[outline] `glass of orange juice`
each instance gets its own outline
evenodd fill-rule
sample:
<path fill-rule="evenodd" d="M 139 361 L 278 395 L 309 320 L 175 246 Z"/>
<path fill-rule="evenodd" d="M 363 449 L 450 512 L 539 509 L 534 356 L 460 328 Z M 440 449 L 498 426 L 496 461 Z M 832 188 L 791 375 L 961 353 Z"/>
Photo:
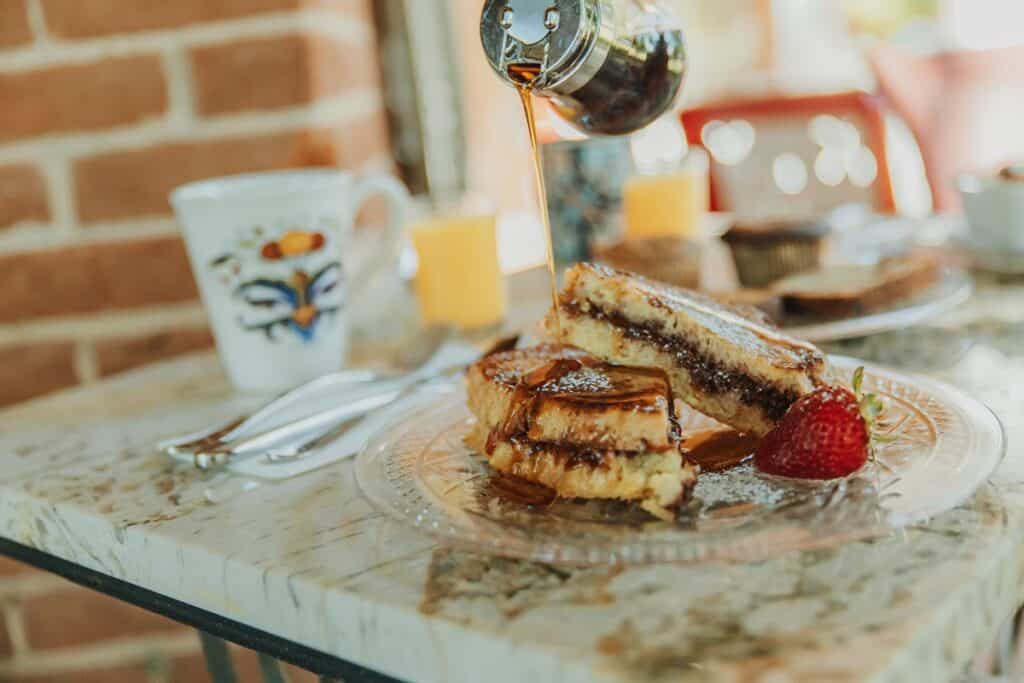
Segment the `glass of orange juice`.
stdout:
<path fill-rule="evenodd" d="M 682 125 L 676 115 L 667 115 L 630 137 L 630 144 L 636 171 L 626 182 L 623 192 L 624 233 L 627 240 L 657 237 L 695 237 L 699 235 L 701 222 L 709 209 L 708 156 L 704 150 L 689 145 Z"/>
<path fill-rule="evenodd" d="M 695 237 L 699 235 L 701 222 L 709 209 L 708 159 L 704 150 L 691 147 L 684 162 L 677 168 L 670 170 L 661 169 L 655 172 L 638 172 L 627 181 L 624 190 L 623 206 L 625 222 L 625 233 L 627 238 L 641 238 L 670 236 Z"/>
<path fill-rule="evenodd" d="M 410 226 L 409 234 L 417 255 L 418 263 L 415 287 L 424 324 L 448 323 L 465 330 L 478 330 L 498 325 L 504 320 L 506 308 L 506 289 L 500 267 L 497 243 L 497 217 L 494 208 L 485 202 L 468 200 L 434 207 Z"/>

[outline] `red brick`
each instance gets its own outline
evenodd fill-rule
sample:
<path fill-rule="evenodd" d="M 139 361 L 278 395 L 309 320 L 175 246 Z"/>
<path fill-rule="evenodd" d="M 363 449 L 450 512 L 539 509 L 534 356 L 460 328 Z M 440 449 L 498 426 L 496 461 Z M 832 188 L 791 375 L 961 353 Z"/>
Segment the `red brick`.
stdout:
<path fill-rule="evenodd" d="M 113 667 L 90 669 L 83 669 L 52 674 L 26 675 L 3 679 L 4 683 L 148 683 L 152 680 L 148 675 L 147 668 L 144 663 L 139 663 Z M 195 683 L 204 682 L 208 679 L 195 679 Z M 176 679 L 173 683 L 179 683 Z"/>
<path fill-rule="evenodd" d="M 6 619 L 4 619 L 2 613 L 0 613 L 0 661 L 10 658 L 13 654 L 13 647 L 7 627 L 6 623 Z"/>
<path fill-rule="evenodd" d="M 80 221 L 89 222 L 169 213 L 168 193 L 180 184 L 209 177 L 285 167 L 298 155 L 304 140 L 302 135 L 283 133 L 257 137 L 237 138 L 217 141 L 170 143 L 136 150 L 112 152 L 76 161 L 73 166 L 75 189 Z"/>
<path fill-rule="evenodd" d="M 75 385 L 78 381 L 74 366 L 74 345 L 70 343 L 53 342 L 28 345 L 0 347 L 0 405 L 7 405 L 43 395 L 55 390 Z"/>
<path fill-rule="evenodd" d="M 5 227 L 23 221 L 47 221 L 50 217 L 46 186 L 44 179 L 38 168 L 31 164 L 16 164 L 0 168 L 0 227 Z"/>
<path fill-rule="evenodd" d="M 25 0 L 0 0 L 0 47 L 10 47 L 32 41 L 32 35 L 29 24 Z"/>
<path fill-rule="evenodd" d="M 182 241 L 177 237 L 158 237 L 148 239 L 96 244 L 53 250 L 10 254 L 0 257 L 0 290 L 5 294 L 0 300 L 0 323 L 44 317 L 88 313 L 113 308 L 127 308 L 197 299 L 197 291 Z"/>
<path fill-rule="evenodd" d="M 373 24 L 373 2 L 366 0 L 308 0 L 308 5 L 318 7 L 334 10 L 338 12 L 363 21 L 369 24 Z"/>
<path fill-rule="evenodd" d="M 186 628 L 171 620 L 105 595 L 69 584 L 65 589 L 27 599 L 22 604 L 24 623 L 28 640 L 33 650 L 46 650 L 98 643 L 117 638 L 162 633 L 177 634 Z"/>
<path fill-rule="evenodd" d="M 5 683 L 146 683 L 155 679 L 170 683 L 206 683 L 211 680 L 202 654 L 198 652 L 193 655 L 168 660 L 159 655 L 151 656 L 141 663 L 125 665 L 115 668 L 80 670 L 55 674 L 2 679 Z M 237 679 L 240 683 L 248 683 L 262 680 L 257 653 L 231 644 L 230 648 Z M 281 669 L 290 683 L 316 683 L 320 679 L 314 674 L 287 664 L 281 664 Z"/>
<path fill-rule="evenodd" d="M 340 166 L 345 168 L 358 169 L 371 159 L 378 157 L 390 158 L 390 148 L 386 122 L 381 118 L 372 117 L 341 127 L 308 131 L 303 134 L 303 140 L 292 159 L 292 166 Z"/>
<path fill-rule="evenodd" d="M 237 680 L 241 683 L 263 681 L 260 671 L 257 653 L 253 651 L 231 644 L 231 656 L 236 670 Z M 173 683 L 194 683 L 205 682 L 210 679 L 206 669 L 205 661 L 201 655 L 191 657 L 176 659 L 173 666 Z M 286 664 L 281 664 L 281 669 L 289 683 L 315 683 L 319 680 L 317 676 L 308 672 Z"/>
<path fill-rule="evenodd" d="M 366 60 L 366 47 L 349 45 L 330 38 L 313 34 L 294 34 L 280 37 L 241 40 L 223 44 L 198 47 L 191 52 L 192 68 L 197 90 L 197 106 L 200 113 L 207 116 L 251 110 L 274 109 L 306 103 L 352 88 L 379 86 L 378 71 L 373 62 Z"/>
<path fill-rule="evenodd" d="M 88 248 L 67 248 L 58 250 L 9 254 L 0 256 L 0 290 L 5 294 L 0 300 L 0 321 L 9 322 L 45 316 L 96 311 L 101 309 L 103 294 L 99 288 L 92 250 Z"/>
<path fill-rule="evenodd" d="M 338 133 L 338 146 L 341 151 L 341 162 L 345 167 L 358 168 L 362 166 L 368 161 L 375 158 L 391 158 L 391 149 L 387 124 L 384 117 L 363 120 L 350 128 L 340 129 Z"/>
<path fill-rule="evenodd" d="M 294 9 L 303 4 L 302 0 L 175 0 L 171 2 L 141 2 L 137 0 L 42 0 L 47 26 L 51 34 L 63 38 L 81 38 L 121 33 L 174 28 L 190 24 L 222 20 L 280 10 Z"/>
<path fill-rule="evenodd" d="M 190 657 L 184 657 L 174 660 L 172 672 L 173 672 L 172 683 L 197 683 L 209 681 L 210 677 L 206 667 L 205 658 L 200 654 Z M 236 679 L 241 683 L 263 681 L 257 656 L 255 652 L 231 644 L 230 648 L 232 661 L 235 667 Z M 299 683 L 297 682 L 289 679 L 289 683 Z"/>
<path fill-rule="evenodd" d="M 53 133 L 99 129 L 132 123 L 161 114 L 166 111 L 168 104 L 167 88 L 159 58 L 152 55 L 111 58 L 83 64 L 70 64 L 34 70 L 0 73 L 0 141 L 31 137 Z"/>
<path fill-rule="evenodd" d="M 34 571 L 30 566 L 6 557 L 0 557 L 0 577 L 9 576 Z"/>
<path fill-rule="evenodd" d="M 173 330 L 145 336 L 127 339 L 104 340 L 96 344 L 96 348 L 100 375 L 105 376 L 121 372 L 161 360 L 175 357 L 190 352 L 212 347 L 214 343 L 210 330 L 205 329 L 195 329 Z"/>
<path fill-rule="evenodd" d="M 73 164 L 76 200 L 80 220 L 86 223 L 144 216 L 169 214 L 168 195 L 178 185 L 194 180 L 253 171 L 316 165 L 356 166 L 370 150 L 386 153 L 386 139 L 380 140 L 382 127 L 379 121 L 371 120 L 336 130 L 310 130 L 200 142 L 179 142 L 126 151 L 115 151 L 77 160 Z"/>
<path fill-rule="evenodd" d="M 282 669 L 286 676 L 289 683 L 318 683 L 321 679 L 316 675 L 306 670 L 290 665 L 282 665 Z"/>
<path fill-rule="evenodd" d="M 106 308 L 129 308 L 194 300 L 198 294 L 183 240 L 177 237 L 160 237 L 148 239 L 127 241 L 120 243 L 92 245 L 101 289 L 103 293 L 102 305 Z"/>

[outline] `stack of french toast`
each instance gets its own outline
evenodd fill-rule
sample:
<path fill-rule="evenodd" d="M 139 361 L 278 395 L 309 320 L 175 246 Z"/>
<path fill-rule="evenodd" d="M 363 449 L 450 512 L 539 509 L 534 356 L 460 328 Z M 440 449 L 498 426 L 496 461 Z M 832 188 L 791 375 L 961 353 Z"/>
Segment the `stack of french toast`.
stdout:
<path fill-rule="evenodd" d="M 478 361 L 468 372 L 468 404 L 477 421 L 468 442 L 498 471 L 547 486 L 564 498 L 615 499 L 634 502 L 657 517 L 670 520 L 687 500 L 700 474 L 699 465 L 687 459 L 678 419 L 681 410 L 695 410 L 745 435 L 762 436 L 771 431 L 795 401 L 830 381 L 827 357 L 812 345 L 784 335 L 761 316 L 703 295 L 598 265 L 580 264 L 570 269 L 556 305 L 543 322 L 551 343 L 494 354 Z"/>

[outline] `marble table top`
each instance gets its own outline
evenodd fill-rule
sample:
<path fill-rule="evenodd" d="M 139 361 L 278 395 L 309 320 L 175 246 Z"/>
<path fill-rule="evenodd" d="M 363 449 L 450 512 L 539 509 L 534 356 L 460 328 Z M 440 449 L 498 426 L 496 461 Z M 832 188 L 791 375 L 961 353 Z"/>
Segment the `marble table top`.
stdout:
<path fill-rule="evenodd" d="M 359 495 L 350 461 L 210 504 L 203 492 L 223 478 L 171 463 L 149 450 L 156 440 L 234 413 L 246 401 L 232 398 L 213 355 L 191 357 L 0 413 L 0 536 L 398 678 L 417 682 L 618 681 L 720 681 L 736 683 L 950 681 L 993 636 L 1024 596 L 1024 285 L 988 284 L 965 306 L 935 323 L 944 329 L 923 335 L 914 329 L 833 348 L 927 372 L 964 388 L 988 403 L 1008 426 L 1010 449 L 996 476 L 969 503 L 926 524 L 884 538 L 752 564 L 572 569 L 456 552 L 380 515 Z"/>

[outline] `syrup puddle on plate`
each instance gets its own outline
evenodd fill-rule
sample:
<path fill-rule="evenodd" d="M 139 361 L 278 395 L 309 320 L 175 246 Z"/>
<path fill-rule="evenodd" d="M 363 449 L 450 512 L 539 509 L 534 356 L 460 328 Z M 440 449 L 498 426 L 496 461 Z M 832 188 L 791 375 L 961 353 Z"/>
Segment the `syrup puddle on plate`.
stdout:
<path fill-rule="evenodd" d="M 700 466 L 702 473 L 722 472 L 739 466 L 751 458 L 760 440 L 757 437 L 740 433 L 734 430 L 724 428 L 694 432 L 683 439 L 680 449 L 685 459 Z"/>

